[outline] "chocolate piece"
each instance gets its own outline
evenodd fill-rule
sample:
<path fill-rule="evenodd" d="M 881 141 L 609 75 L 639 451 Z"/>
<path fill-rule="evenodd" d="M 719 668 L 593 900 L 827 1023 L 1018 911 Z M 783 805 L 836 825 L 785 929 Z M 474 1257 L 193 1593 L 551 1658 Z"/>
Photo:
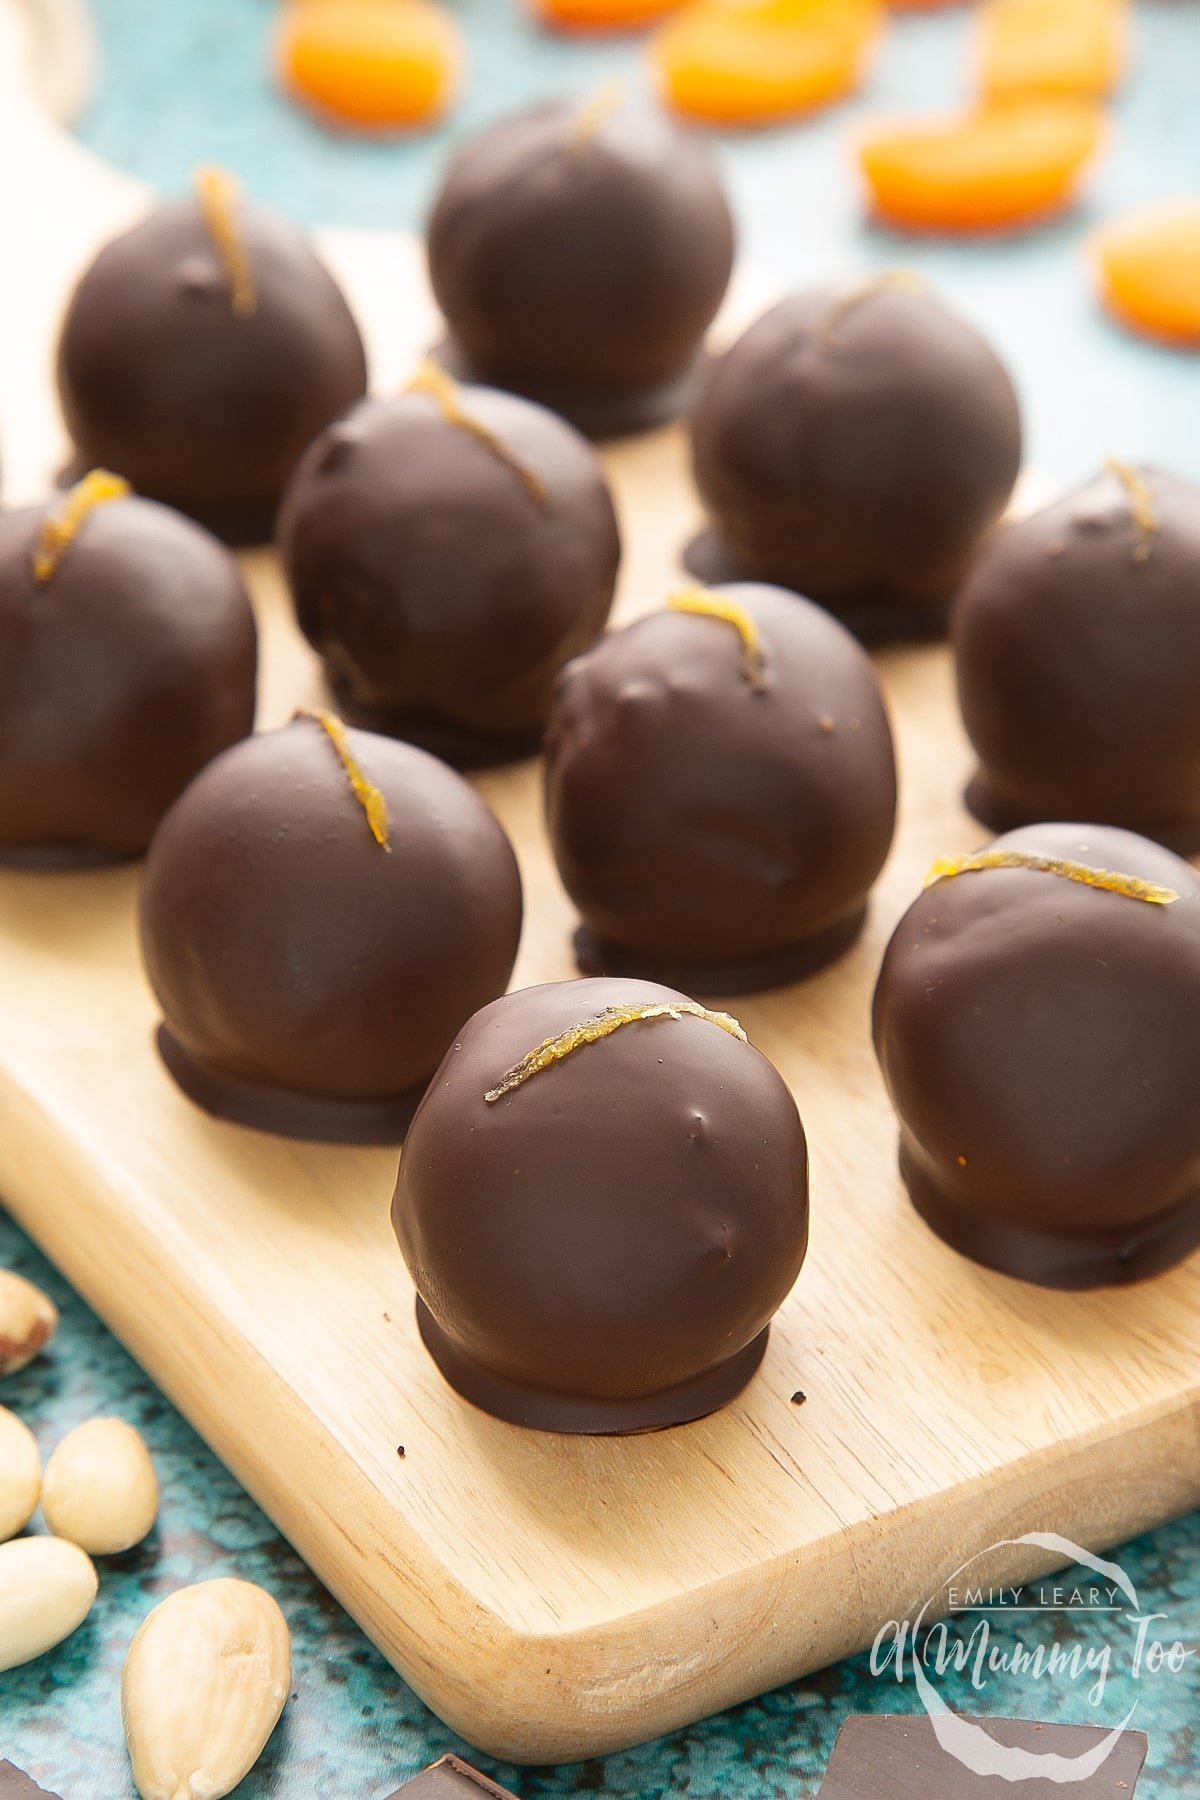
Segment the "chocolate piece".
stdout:
<path fill-rule="evenodd" d="M 1168 1267 L 1200 1244 L 1200 1111 L 1196 1104 L 1196 1072 L 1200 1065 L 1200 876 L 1176 855 L 1145 839 L 1104 827 L 1052 824 L 1015 831 L 929 886 L 902 919 L 885 955 L 874 1002 L 875 1047 L 901 1124 L 900 1168 L 918 1211 L 949 1244 L 983 1264 L 1049 1287 L 1076 1288 L 1138 1280 Z M 1019 866 L 1029 857 L 1069 867 Z"/>
<path fill-rule="evenodd" d="M 364 403 L 326 431 L 308 451 L 288 488 L 280 519 L 281 549 L 301 628 L 322 657 L 338 701 L 355 720 L 409 739 L 460 765 L 502 761 L 537 751 L 554 679 L 562 663 L 595 641 L 611 606 L 620 551 L 616 520 L 601 465 L 590 445 L 555 415 L 520 398 L 491 390 L 459 389 L 434 367 L 425 368 L 401 398 Z"/>
<path fill-rule="evenodd" d="M 441 762 L 410 746 L 343 728 L 330 715 L 303 715 L 282 730 L 250 738 L 215 761 L 188 789 L 158 829 L 147 859 L 139 909 L 145 968 L 165 1015 L 158 1042 L 167 1066 L 189 1096 L 220 1117 L 302 1138 L 364 1142 L 399 1142 L 422 1089 L 464 1019 L 508 983 L 522 922 L 517 866 L 505 834 L 477 794 Z"/>
<path fill-rule="evenodd" d="M 1065 499 L 996 533 L 972 572 L 955 613 L 953 633 L 960 705 L 981 766 L 966 793 L 969 807 L 989 828 L 1003 830 L 1037 819 L 1076 818 L 1129 827 L 1190 855 L 1200 847 L 1200 488 L 1164 471 L 1115 464 Z"/>
<path fill-rule="evenodd" d="M 1022 1800 L 1131 1800 L 1148 1753 L 1148 1740 L 1142 1732 L 1124 1731 L 1094 1771 L 1066 1781 L 1033 1772 L 1016 1781 L 997 1774 L 978 1774 L 940 1746 L 930 1717 L 861 1715 L 848 1718 L 841 1729 L 818 1800 L 1010 1800 L 1018 1794 Z M 975 1718 L 968 1721 L 998 1745 L 1036 1757 L 1064 1759 L 1086 1771 L 1111 1734 L 1104 1728 L 996 1718 Z M 1068 1773 L 1059 1761 L 1053 1767 L 1058 1777 Z"/>
<path fill-rule="evenodd" d="M 504 120 L 468 141 L 451 163 L 427 228 L 430 278 L 452 336 L 444 354 L 452 372 L 539 399 L 595 437 L 644 429 L 677 415 L 689 399 L 691 378 L 705 332 L 722 301 L 733 265 L 733 224 L 722 185 L 706 147 L 643 100 L 606 90 L 589 103 L 563 99 Z"/>
<path fill-rule="evenodd" d="M 220 544 L 194 523 L 158 504 L 129 496 L 126 484 L 98 472 L 55 504 L 0 512 L 0 860 L 39 864 L 88 863 L 139 855 L 161 818 L 203 764 L 253 729 L 257 651 L 254 618 L 234 560 Z"/>
<path fill-rule="evenodd" d="M 804 1259 L 807 1237 L 807 1154 L 796 1105 L 779 1075 L 726 1014 L 710 1014 L 670 989 L 634 980 L 555 983 L 516 992 L 483 1009 L 460 1031 L 414 1117 L 393 1201 L 392 1222 L 418 1291 L 417 1314 L 424 1341 L 447 1380 L 472 1403 L 512 1423 L 561 1432 L 622 1433 L 674 1425 L 709 1413 L 737 1396 L 759 1366 L 772 1316 L 786 1297 Z"/>
<path fill-rule="evenodd" d="M 456 1756 L 447 1755 L 406 1782 L 391 1796 L 392 1800 L 441 1800 L 515 1800 L 510 1792 Z"/>
<path fill-rule="evenodd" d="M 188 512 L 234 543 L 269 537 L 277 504 L 291 470 L 314 435 L 366 391 L 366 365 L 359 331 L 334 280 L 296 227 L 272 212 L 241 202 L 213 171 L 202 173 L 196 198 L 164 205 L 106 246 L 82 276 L 68 307 L 58 352 L 58 386 L 65 419 L 83 468 L 99 463 L 126 476 L 138 491 Z"/>
<path fill-rule="evenodd" d="M 9 1761 L 0 1760 L 0 1800 L 59 1800 L 57 1796 L 42 1788 L 25 1772 Z"/>
<path fill-rule="evenodd" d="M 895 823 L 896 777 L 891 734 L 875 670 L 849 634 L 820 608 L 780 589 L 744 585 L 683 593 L 663 611 L 603 639 L 561 676 L 546 740 L 546 814 L 559 872 L 585 923 L 576 944 L 584 971 L 648 976 L 700 993 L 736 994 L 795 980 L 840 954 L 861 930 L 869 890 L 887 857 Z"/>
<path fill-rule="evenodd" d="M 1006 507 L 1020 466 L 1021 436 L 1017 402 L 1009 376 L 981 335 L 909 278 L 882 276 L 853 289 L 809 291 L 784 300 L 765 314 L 712 366 L 703 384 L 692 431 L 694 473 L 713 528 L 688 550 L 688 566 L 704 580 L 759 579 L 795 589 L 828 607 L 865 639 L 936 635 L 944 629 L 949 606 L 984 533 Z"/>

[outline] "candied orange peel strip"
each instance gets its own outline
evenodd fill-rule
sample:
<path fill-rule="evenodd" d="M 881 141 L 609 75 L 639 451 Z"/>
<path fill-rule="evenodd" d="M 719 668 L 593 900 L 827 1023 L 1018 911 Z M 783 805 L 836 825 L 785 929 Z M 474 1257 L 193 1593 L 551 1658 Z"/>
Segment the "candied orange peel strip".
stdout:
<path fill-rule="evenodd" d="M 926 890 L 942 880 L 968 873 L 1005 869 L 1023 869 L 1043 872 L 1127 898 L 1158 906 L 1171 905 L 1181 897 L 1175 890 L 1149 881 L 1070 860 L 1014 851 L 998 851 L 992 850 L 957 858 L 943 858 L 936 860 L 924 883 Z"/>
<path fill-rule="evenodd" d="M 353 792 L 362 809 L 373 837 L 379 846 L 390 853 L 389 817 L 386 799 L 382 792 L 365 774 L 353 754 L 343 722 L 335 715 L 325 710 L 301 709 L 296 716 L 314 721 L 324 730 L 336 750 Z"/>
<path fill-rule="evenodd" d="M 53 577 L 87 517 L 96 507 L 127 496 L 132 492 L 130 484 L 122 477 L 103 469 L 94 469 L 67 491 L 58 504 L 48 512 L 42 523 L 33 555 L 32 564 L 35 581 L 41 585 Z"/>
<path fill-rule="evenodd" d="M 616 1004 L 608 1007 L 598 1017 L 580 1022 L 554 1037 L 547 1039 L 526 1054 L 484 1097 L 492 1105 L 539 1073 L 561 1061 L 580 1048 L 601 1041 L 626 1026 L 638 1022 L 695 1017 L 713 1024 L 744 1043 L 748 1040 L 745 1032 L 737 1020 L 727 1013 L 710 1011 L 692 1001 Z"/>
<path fill-rule="evenodd" d="M 606 122 L 625 102 L 625 87 L 622 82 L 612 81 L 604 84 L 579 108 L 572 122 L 568 142 L 572 150 L 581 151 L 591 144 Z"/>
<path fill-rule="evenodd" d="M 206 228 L 216 248 L 229 283 L 232 310 L 238 318 L 252 317 L 257 308 L 257 294 L 252 266 L 237 220 L 237 209 L 241 196 L 241 185 L 232 173 L 220 167 L 204 165 L 198 168 L 194 176 L 194 188 Z"/>
<path fill-rule="evenodd" d="M 1151 492 L 1144 479 L 1134 467 L 1115 457 L 1109 457 L 1106 462 L 1106 468 L 1115 475 L 1124 487 L 1128 496 L 1131 515 L 1140 535 L 1134 551 L 1135 561 L 1146 561 L 1151 553 L 1151 537 L 1158 529 L 1158 521 Z"/>
<path fill-rule="evenodd" d="M 469 412 L 463 404 L 459 386 L 433 358 L 426 358 L 420 364 L 402 391 L 407 394 L 426 394 L 434 399 L 447 423 L 466 430 L 518 476 L 532 498 L 540 504 L 546 504 L 546 491 L 539 474 L 527 464 L 494 432 Z"/>
<path fill-rule="evenodd" d="M 925 291 L 927 283 L 917 272 L 900 268 L 894 268 L 876 273 L 851 286 L 835 297 L 822 320 L 818 335 L 827 347 L 838 343 L 837 327 L 847 315 L 873 296 L 888 293 L 919 293 Z"/>
<path fill-rule="evenodd" d="M 732 626 L 739 636 L 742 650 L 742 668 L 745 678 L 753 687 L 762 687 L 764 683 L 764 652 L 757 624 L 747 609 L 738 603 L 704 588 L 693 587 L 671 596 L 666 603 L 667 610 L 713 619 Z"/>

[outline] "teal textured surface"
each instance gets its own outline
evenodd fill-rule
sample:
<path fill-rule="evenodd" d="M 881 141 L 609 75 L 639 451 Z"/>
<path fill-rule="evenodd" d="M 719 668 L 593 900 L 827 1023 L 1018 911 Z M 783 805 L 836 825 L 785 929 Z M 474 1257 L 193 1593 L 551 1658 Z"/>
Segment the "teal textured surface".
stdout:
<path fill-rule="evenodd" d="M 1118 110 L 1116 141 L 1084 210 L 1043 230 L 998 244 L 949 244 L 897 237 L 864 225 L 844 139 L 869 110 L 941 105 L 964 91 L 969 18 L 959 15 L 899 21 L 864 98 L 800 128 L 717 141 L 739 209 L 744 254 L 780 287 L 901 261 L 926 272 L 996 339 L 1017 372 L 1028 419 L 1030 463 L 1061 481 L 1082 476 L 1110 452 L 1155 458 L 1200 478 L 1200 360 L 1128 339 L 1101 319 L 1090 297 L 1081 241 L 1098 218 L 1166 193 L 1200 192 L 1200 7 L 1169 0 L 1138 7 L 1138 72 Z M 0 1399 L 26 1417 L 47 1453 L 68 1428 L 96 1412 L 118 1412 L 144 1430 L 163 1480 L 161 1527 L 146 1547 L 104 1569 L 101 1601 L 82 1633 L 40 1663 L 0 1676 L 0 1749 L 69 1800 L 110 1800 L 131 1793 L 119 1724 L 118 1679 L 124 1649 L 147 1609 L 183 1582 L 234 1572 L 268 1586 L 287 1612 L 296 1645 L 295 1695 L 263 1761 L 240 1791 L 249 1800 L 380 1800 L 425 1762 L 461 1744 L 439 1724 L 377 1655 L 155 1388 L 1 1213 L 0 1266 L 17 1267 L 48 1287 L 65 1310 L 54 1352 L 4 1385 Z M 416 228 L 448 146 L 489 118 L 560 87 L 585 93 L 613 73 L 640 78 L 637 42 L 579 43 L 540 35 L 507 0 L 459 0 L 475 76 L 453 121 L 430 139 L 374 144 L 330 137 L 290 108 L 271 88 L 265 55 L 274 9 L 266 0 L 97 0 L 106 77 L 80 132 L 98 152 L 168 191 L 182 188 L 197 160 L 224 160 L 260 195 L 311 222 Z M 840 1724 L 849 1711 L 904 1711 L 915 1704 L 912 1688 L 874 1677 L 862 1657 L 642 1749 L 577 1768 L 518 1772 L 475 1758 L 527 1798 L 576 1794 L 807 1799 L 815 1794 Z M 1200 1657 L 1170 1681 L 1136 1682 L 1121 1640 L 1102 1706 L 1092 1710 L 1077 1683 L 996 1678 L 980 1696 L 965 1674 L 948 1678 L 940 1691 L 962 1709 L 1116 1725 L 1137 1701 L 1133 1723 L 1150 1733 L 1151 1757 L 1138 1800 L 1200 1792 Z M 1200 1514 L 1132 1545 L 1120 1560 L 1170 1635 L 1200 1646 Z M 1111 1622 L 1098 1613 L 1072 1627 L 1072 1639 L 1098 1652 L 1111 1640 Z"/>

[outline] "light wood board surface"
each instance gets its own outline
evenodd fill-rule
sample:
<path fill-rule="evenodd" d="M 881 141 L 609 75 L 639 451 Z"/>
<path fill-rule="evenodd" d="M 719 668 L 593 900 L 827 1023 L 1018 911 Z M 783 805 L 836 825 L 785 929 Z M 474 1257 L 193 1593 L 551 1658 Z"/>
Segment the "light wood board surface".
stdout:
<path fill-rule="evenodd" d="M 517 1761 L 561 1760 L 623 1746 L 699 1717 L 863 1646 L 885 1620 L 910 1614 L 970 1555 L 1028 1530 L 1057 1531 L 1095 1550 L 1200 1503 L 1200 1261 L 1124 1294 L 1053 1296 L 978 1269 L 942 1247 L 910 1213 L 895 1171 L 895 1130 L 870 1051 L 867 1005 L 883 942 L 935 855 L 970 848 L 980 835 L 957 801 L 967 763 L 942 649 L 898 652 L 879 659 L 899 733 L 904 824 L 862 943 L 821 978 L 735 1007 L 755 1042 L 778 1063 L 795 1090 L 813 1148 L 813 1248 L 752 1387 L 723 1415 L 667 1434 L 614 1441 L 528 1435 L 475 1413 L 445 1388 L 416 1338 L 410 1285 L 388 1228 L 394 1153 L 301 1146 L 213 1123 L 175 1092 L 151 1047 L 155 1012 L 139 968 L 132 923 L 137 871 L 0 877 L 0 1190 L 7 1204 L 242 1480 L 314 1569 L 433 1708 L 477 1745 Z M 146 203 L 136 185 L 100 167 L 4 87 L 20 50 L 0 0 L 0 230 L 8 270 L 0 303 L 0 425 L 7 500 L 41 492 L 64 452 L 48 374 L 56 319 L 71 274 L 95 244 Z M 676 552 L 695 519 L 681 434 L 668 431 L 608 455 L 627 544 L 618 617 L 656 606 L 677 578 Z M 323 240 L 353 296 L 372 344 L 376 389 L 393 387 L 432 329 L 415 246 L 402 240 L 332 233 Z M 572 918 L 542 837 L 537 768 L 529 765 L 479 781 L 516 842 L 527 891 L 527 920 L 515 984 L 569 976 Z M 274 724 L 321 693 L 314 662 L 295 631 L 272 557 L 246 558 L 266 643 L 261 721 Z M 980 1569 L 981 1578 L 1030 1576 L 1049 1561 L 1008 1549 Z"/>

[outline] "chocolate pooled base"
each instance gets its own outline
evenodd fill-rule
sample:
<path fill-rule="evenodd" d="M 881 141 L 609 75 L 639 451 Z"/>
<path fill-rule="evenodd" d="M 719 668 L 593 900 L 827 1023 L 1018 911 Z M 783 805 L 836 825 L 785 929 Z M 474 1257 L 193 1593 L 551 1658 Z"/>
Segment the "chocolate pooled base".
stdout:
<path fill-rule="evenodd" d="M 751 995 L 806 979 L 830 965 L 854 945 L 864 929 L 869 909 L 864 905 L 851 915 L 789 947 L 752 956 L 704 962 L 673 962 L 669 956 L 641 953 L 597 937 L 584 925 L 577 930 L 573 942 L 577 966 L 583 976 L 616 976 L 655 980 L 697 995 L 709 997 L 737 997 Z"/>
<path fill-rule="evenodd" d="M 900 922 L 885 954 L 874 1001 L 875 1048 L 901 1127 L 900 1168 L 916 1210 L 948 1244 L 981 1264 L 1048 1287 L 1071 1289 L 1136 1282 L 1173 1265 L 1200 1245 L 1200 874 L 1157 843 L 1117 829 L 1046 823 L 1012 833 L 934 879 Z"/>
<path fill-rule="evenodd" d="M 165 1024 L 159 1026 L 155 1041 L 164 1065 L 186 1097 L 213 1117 L 257 1130 L 311 1142 L 363 1145 L 394 1145 L 402 1142 L 427 1084 L 423 1079 L 402 1094 L 378 1100 L 347 1100 L 308 1094 L 230 1074 L 190 1053 Z"/>
<path fill-rule="evenodd" d="M 553 411 L 597 444 L 646 433 L 668 424 L 688 413 L 694 404 L 702 375 L 709 359 L 706 352 L 700 350 L 683 371 L 646 389 L 607 392 L 589 385 L 552 380 L 543 381 L 524 375 L 506 378 L 499 384 Z M 449 334 L 429 352 L 449 375 L 465 384 L 497 384 L 496 370 L 473 362 L 459 341 Z"/>
<path fill-rule="evenodd" d="M 565 1433 L 631 1433 L 686 1423 L 731 1401 L 762 1362 L 770 1321 L 792 1287 L 808 1246 L 807 1150 L 796 1106 L 780 1075 L 726 1015 L 709 1013 L 671 989 L 630 979 L 563 982 L 517 991 L 483 1009 L 461 1030 L 417 1109 L 401 1160 L 391 1214 L 396 1235 L 418 1292 L 417 1317 L 423 1340 L 447 1380 L 465 1399 L 509 1423 Z"/>

